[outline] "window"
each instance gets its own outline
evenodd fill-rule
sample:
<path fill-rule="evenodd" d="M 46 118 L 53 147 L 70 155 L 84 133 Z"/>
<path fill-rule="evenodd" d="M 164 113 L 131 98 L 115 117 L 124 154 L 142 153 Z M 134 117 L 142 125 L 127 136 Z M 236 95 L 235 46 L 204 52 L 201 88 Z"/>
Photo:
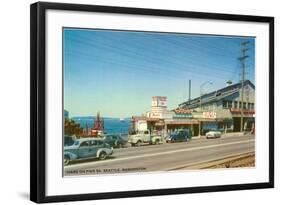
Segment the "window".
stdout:
<path fill-rule="evenodd" d="M 92 140 L 90 144 L 92 146 L 93 146 L 97 145 L 96 141 Z"/>
<path fill-rule="evenodd" d="M 248 109 L 254 110 L 254 103 L 249 103 L 248 107 L 250 108 Z"/>
<path fill-rule="evenodd" d="M 109 135 L 108 134 L 107 139 L 109 139 L 109 140 L 113 138 L 113 136 Z"/>
<path fill-rule="evenodd" d="M 247 108 L 246 103 L 247 102 L 243 102 L 243 109 L 246 109 Z"/>
<path fill-rule="evenodd" d="M 145 131 L 144 134 L 149 134 L 149 132 L 147 131 Z"/>
<path fill-rule="evenodd" d="M 234 103 L 234 108 L 238 108 L 238 102 L 236 100 Z"/>
<path fill-rule="evenodd" d="M 224 100 L 223 103 L 223 108 L 227 108 L 227 101 Z"/>
<path fill-rule="evenodd" d="M 216 95 L 217 96 L 221 96 L 221 92 L 217 92 Z"/>
<path fill-rule="evenodd" d="M 228 101 L 228 108 L 232 108 L 232 101 Z"/>
<path fill-rule="evenodd" d="M 81 143 L 80 147 L 88 147 L 89 146 L 89 142 L 87 141 L 85 141 Z"/>
<path fill-rule="evenodd" d="M 95 141 L 96 143 L 96 145 L 102 145 L 104 143 L 101 141 Z"/>
<path fill-rule="evenodd" d="M 232 101 L 227 100 L 223 100 L 223 108 L 228 109 L 232 108 Z"/>

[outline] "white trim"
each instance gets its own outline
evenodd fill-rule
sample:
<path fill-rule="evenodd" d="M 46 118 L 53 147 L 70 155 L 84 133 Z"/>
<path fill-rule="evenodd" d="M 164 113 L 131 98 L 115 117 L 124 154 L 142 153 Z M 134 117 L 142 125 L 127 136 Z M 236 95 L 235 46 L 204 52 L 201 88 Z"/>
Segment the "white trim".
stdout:
<path fill-rule="evenodd" d="M 71 11 L 47 10 L 46 17 L 46 79 L 47 85 L 46 94 L 47 95 L 46 110 L 46 195 L 60 195 L 123 191 L 184 187 L 192 187 L 231 184 L 252 183 L 265 182 L 269 180 L 268 169 L 269 149 L 268 124 L 263 122 L 269 122 L 268 109 L 263 109 L 269 107 L 269 58 L 268 54 L 269 46 L 269 33 L 268 24 L 264 23 L 238 22 L 232 21 L 195 19 L 168 17 L 114 14 Z M 98 176 L 88 177 L 66 178 L 62 177 L 63 162 L 62 157 L 62 140 L 59 140 L 62 136 L 62 56 L 62 26 L 69 27 L 96 28 L 130 30 L 139 30 L 167 32 L 212 34 L 256 36 L 256 128 L 256 169 L 217 170 L 212 172 L 208 171 L 185 171 L 169 173 L 165 172 L 144 174 L 134 174 L 110 176 Z"/>

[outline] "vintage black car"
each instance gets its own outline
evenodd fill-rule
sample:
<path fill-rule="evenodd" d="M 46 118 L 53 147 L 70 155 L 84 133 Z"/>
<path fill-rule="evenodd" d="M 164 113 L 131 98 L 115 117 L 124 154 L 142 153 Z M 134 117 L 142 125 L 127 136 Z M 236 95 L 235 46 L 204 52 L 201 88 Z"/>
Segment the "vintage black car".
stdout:
<path fill-rule="evenodd" d="M 127 144 L 127 140 L 124 139 L 124 138 L 117 134 L 106 134 L 108 135 L 104 135 L 103 138 L 105 142 L 106 143 L 113 147 L 121 148 L 125 146 Z"/>
<path fill-rule="evenodd" d="M 182 130 L 179 130 L 172 133 L 167 137 L 169 138 L 166 138 L 166 142 L 168 143 L 179 142 L 190 141 L 192 137 L 191 132 L 190 130 L 186 129 Z"/>

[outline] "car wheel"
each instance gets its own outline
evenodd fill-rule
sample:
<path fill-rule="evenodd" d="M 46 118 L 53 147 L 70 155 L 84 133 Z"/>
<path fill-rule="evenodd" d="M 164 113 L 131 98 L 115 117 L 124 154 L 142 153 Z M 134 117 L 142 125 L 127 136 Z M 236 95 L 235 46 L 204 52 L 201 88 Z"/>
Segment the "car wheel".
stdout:
<path fill-rule="evenodd" d="M 158 139 L 155 141 L 155 145 L 159 145 L 159 141 Z"/>
<path fill-rule="evenodd" d="M 70 161 L 70 158 L 68 156 L 64 156 L 64 165 L 68 165 Z"/>
<path fill-rule="evenodd" d="M 102 160 L 106 159 L 107 155 L 106 152 L 102 151 L 99 155 L 99 159 Z"/>
<path fill-rule="evenodd" d="M 141 141 L 139 141 L 135 144 L 139 147 L 141 145 Z"/>

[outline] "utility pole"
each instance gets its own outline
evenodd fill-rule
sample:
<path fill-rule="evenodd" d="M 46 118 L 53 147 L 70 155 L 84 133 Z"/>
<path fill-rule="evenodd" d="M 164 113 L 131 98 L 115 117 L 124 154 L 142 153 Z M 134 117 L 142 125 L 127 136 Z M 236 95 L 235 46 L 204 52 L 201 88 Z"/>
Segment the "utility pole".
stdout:
<path fill-rule="evenodd" d="M 241 43 L 241 48 L 242 56 L 238 58 L 241 62 L 242 66 L 242 71 L 241 76 L 242 74 L 241 87 L 241 104 L 242 108 L 240 108 L 241 112 L 241 118 L 240 131 L 243 132 L 244 130 L 244 99 L 244 89 L 245 73 L 245 59 L 249 57 L 250 56 L 245 55 L 246 51 L 250 49 L 245 47 L 249 44 L 249 41 L 245 41 Z"/>

